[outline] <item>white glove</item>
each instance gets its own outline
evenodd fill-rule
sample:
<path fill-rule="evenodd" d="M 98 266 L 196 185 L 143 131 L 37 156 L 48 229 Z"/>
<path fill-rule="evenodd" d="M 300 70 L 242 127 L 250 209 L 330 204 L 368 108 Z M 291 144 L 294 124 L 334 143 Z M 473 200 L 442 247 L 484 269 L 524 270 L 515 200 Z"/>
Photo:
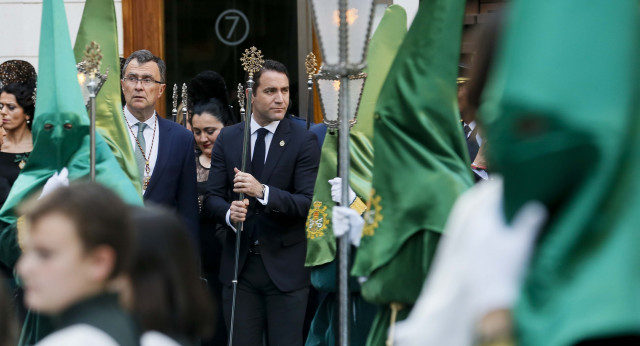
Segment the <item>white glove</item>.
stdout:
<path fill-rule="evenodd" d="M 517 298 L 522 277 L 529 259 L 536 236 L 547 218 L 546 209 L 538 202 L 529 202 L 520 209 L 510 225 L 506 224 L 503 214 L 503 188 L 502 179 L 496 176 L 495 180 L 480 183 L 457 200 L 447 222 L 444 235 L 437 251 L 431 272 L 409 317 L 397 325 L 395 339 L 397 345 L 441 345 L 460 346 L 473 344 L 474 330 L 477 322 L 487 313 L 493 310 L 511 307 Z"/>
<path fill-rule="evenodd" d="M 65 166 L 59 173 L 57 172 L 52 176 L 48 179 L 44 186 L 39 199 L 40 199 L 49 194 L 58 188 L 67 186 L 69 185 L 68 174 L 68 170 Z"/>
<path fill-rule="evenodd" d="M 336 177 L 328 181 L 331 185 L 331 192 L 332 200 L 337 203 L 341 203 L 342 199 L 342 182 L 340 177 Z M 354 191 L 349 186 L 349 192 L 348 196 L 350 201 L 349 204 L 353 203 L 356 199 L 356 195 Z"/>
<path fill-rule="evenodd" d="M 332 209 L 332 224 L 335 237 L 341 237 L 348 231 L 350 231 L 349 236 L 352 244 L 357 247 L 359 246 L 364 225 L 364 219 L 354 210 L 348 207 L 334 206 Z"/>

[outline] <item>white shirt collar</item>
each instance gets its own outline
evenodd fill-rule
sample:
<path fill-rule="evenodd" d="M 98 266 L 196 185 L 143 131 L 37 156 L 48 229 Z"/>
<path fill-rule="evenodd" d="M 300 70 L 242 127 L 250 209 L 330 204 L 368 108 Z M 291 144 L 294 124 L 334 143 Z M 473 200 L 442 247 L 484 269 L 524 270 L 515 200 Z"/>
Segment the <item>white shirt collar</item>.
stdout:
<path fill-rule="evenodd" d="M 268 130 L 271 134 L 274 134 L 280 122 L 281 121 L 274 121 L 263 127 Z M 255 120 L 252 115 L 251 120 L 250 128 L 251 130 L 251 134 L 254 134 L 258 129 L 262 128 Z"/>
<path fill-rule="evenodd" d="M 133 127 L 135 125 L 140 121 L 130 112 L 126 106 L 124 108 L 124 114 L 129 126 Z M 155 121 L 156 114 L 154 111 L 154 114 L 148 119 L 144 122 L 147 126 L 153 129 L 153 128 Z"/>
<path fill-rule="evenodd" d="M 474 130 L 476 126 L 476 124 L 475 120 L 473 121 L 468 124 L 467 125 L 471 128 L 469 129 Z"/>

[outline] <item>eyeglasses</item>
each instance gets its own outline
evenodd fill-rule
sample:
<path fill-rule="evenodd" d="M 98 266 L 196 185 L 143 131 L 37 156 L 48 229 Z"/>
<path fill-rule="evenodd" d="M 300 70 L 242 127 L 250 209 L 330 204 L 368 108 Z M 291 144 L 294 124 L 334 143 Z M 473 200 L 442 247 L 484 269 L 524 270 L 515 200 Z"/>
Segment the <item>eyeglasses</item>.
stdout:
<path fill-rule="evenodd" d="M 144 87 L 148 87 L 153 85 L 155 83 L 159 84 L 163 84 L 162 82 L 154 80 L 154 79 L 148 77 L 142 78 L 138 78 L 134 76 L 130 75 L 123 78 L 122 80 L 126 83 L 130 84 L 132 86 L 136 85 L 140 81 Z"/>

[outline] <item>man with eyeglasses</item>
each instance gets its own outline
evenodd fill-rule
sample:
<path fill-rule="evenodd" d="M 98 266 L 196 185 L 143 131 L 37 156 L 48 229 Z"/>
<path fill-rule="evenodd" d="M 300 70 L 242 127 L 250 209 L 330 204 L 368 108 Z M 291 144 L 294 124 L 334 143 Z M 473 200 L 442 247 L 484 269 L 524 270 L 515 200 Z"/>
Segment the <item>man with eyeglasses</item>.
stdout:
<path fill-rule="evenodd" d="M 166 67 L 165 62 L 147 50 L 138 50 L 130 55 L 123 65 L 121 85 L 125 100 L 124 114 L 139 171 L 143 189 L 143 197 L 145 201 L 150 201 L 173 208 L 180 214 L 193 239 L 197 244 L 199 216 L 198 212 L 196 174 L 193 134 L 183 127 L 159 116 L 155 110 L 155 106 L 165 89 Z"/>

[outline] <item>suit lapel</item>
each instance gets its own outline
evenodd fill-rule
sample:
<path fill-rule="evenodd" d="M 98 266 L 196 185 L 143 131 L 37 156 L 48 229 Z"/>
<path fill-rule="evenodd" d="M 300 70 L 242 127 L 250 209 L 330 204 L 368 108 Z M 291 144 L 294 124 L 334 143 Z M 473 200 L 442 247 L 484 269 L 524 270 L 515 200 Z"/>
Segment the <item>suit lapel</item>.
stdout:
<path fill-rule="evenodd" d="M 158 121 L 158 129 L 159 133 L 158 142 L 158 153 L 155 166 L 151 177 L 149 183 L 148 187 L 145 191 L 144 196 L 148 196 L 151 190 L 153 190 L 155 186 L 161 178 L 161 172 L 163 172 L 166 165 L 169 154 L 168 150 L 170 145 L 169 137 L 170 127 L 165 125 L 165 121 L 169 121 L 163 119 L 156 114 Z"/>
<path fill-rule="evenodd" d="M 233 137 L 226 141 L 231 144 L 230 148 L 226 150 L 233 153 L 233 162 L 234 166 L 240 170 L 242 170 L 241 164 L 242 160 L 242 154 L 244 134 L 244 122 L 239 123 L 242 126 L 237 126 L 233 132 L 229 131 L 229 135 Z M 252 173 L 251 162 L 251 147 L 249 147 L 247 152 L 245 173 Z M 233 174 L 233 167 L 231 167 L 231 170 Z"/>
<path fill-rule="evenodd" d="M 270 145 L 264 169 L 262 175 L 258 180 L 262 183 L 267 183 L 282 154 L 286 150 L 290 135 L 290 120 L 284 118 L 279 124 L 275 132 Z"/>

